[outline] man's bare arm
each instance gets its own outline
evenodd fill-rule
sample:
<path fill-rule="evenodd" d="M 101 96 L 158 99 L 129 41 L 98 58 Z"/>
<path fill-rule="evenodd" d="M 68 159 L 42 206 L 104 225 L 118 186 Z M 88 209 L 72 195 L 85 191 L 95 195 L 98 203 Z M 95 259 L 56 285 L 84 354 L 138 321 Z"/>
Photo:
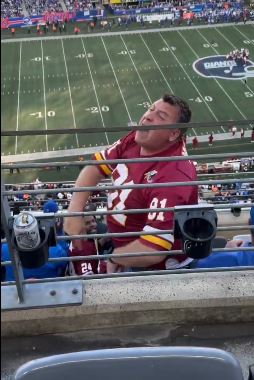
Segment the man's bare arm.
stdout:
<path fill-rule="evenodd" d="M 82 170 L 77 179 L 75 185 L 76 188 L 81 187 L 85 187 L 96 186 L 99 182 L 104 177 L 96 166 L 87 166 Z M 74 192 L 69 206 L 68 208 L 68 212 L 81 212 L 83 211 L 88 199 L 92 192 L 84 191 L 86 192 Z M 73 235 L 80 234 L 82 230 L 83 226 L 83 216 L 79 217 L 66 217 L 64 221 L 64 228 L 65 232 L 69 235 Z"/>
<path fill-rule="evenodd" d="M 147 267 L 158 263 L 164 260 L 166 256 L 167 255 L 156 255 L 155 253 L 155 255 L 132 257 L 114 258 L 113 261 L 118 264 L 123 266 L 140 267 Z M 140 241 L 136 240 L 123 247 L 115 249 L 113 253 L 114 254 L 133 253 L 150 252 L 152 253 L 156 250 L 143 244 Z"/>

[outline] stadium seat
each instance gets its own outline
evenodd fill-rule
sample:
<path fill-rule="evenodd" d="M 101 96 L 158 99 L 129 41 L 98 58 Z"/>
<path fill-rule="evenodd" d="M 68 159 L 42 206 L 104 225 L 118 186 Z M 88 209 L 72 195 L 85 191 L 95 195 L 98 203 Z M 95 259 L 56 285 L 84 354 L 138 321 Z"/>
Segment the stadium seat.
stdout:
<path fill-rule="evenodd" d="M 254 364 L 250 366 L 249 369 L 249 375 L 248 380 L 254 380 Z"/>
<path fill-rule="evenodd" d="M 243 380 L 242 370 L 237 360 L 230 354 L 225 351 L 211 348 L 189 347 L 149 347 L 139 348 L 128 348 L 106 349 L 91 351 L 86 351 L 52 356 L 40 359 L 34 360 L 25 364 L 18 369 L 15 375 L 15 380 L 65 380 L 69 379 L 82 380 L 100 380 L 104 378 L 112 380 L 191 380 Z"/>
<path fill-rule="evenodd" d="M 226 238 L 225 238 L 221 236 L 217 236 L 213 239 L 212 244 L 212 248 L 214 249 L 225 248 L 227 242 Z"/>

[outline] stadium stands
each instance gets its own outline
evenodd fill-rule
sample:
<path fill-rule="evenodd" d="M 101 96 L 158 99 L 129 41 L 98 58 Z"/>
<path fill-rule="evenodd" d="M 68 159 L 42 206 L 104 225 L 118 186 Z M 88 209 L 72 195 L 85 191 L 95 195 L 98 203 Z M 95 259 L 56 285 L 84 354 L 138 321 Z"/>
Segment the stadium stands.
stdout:
<path fill-rule="evenodd" d="M 22 0 L 1 0 L 1 18 L 14 17 L 20 17 L 24 16 L 23 11 L 22 4 Z"/>
<path fill-rule="evenodd" d="M 65 3 L 67 10 L 71 12 L 76 11 L 81 11 L 79 12 L 85 11 L 92 8 L 93 6 L 92 1 L 86 0 L 65 0 Z"/>
<path fill-rule="evenodd" d="M 245 9 L 243 2 L 234 1 L 228 2 L 212 2 L 206 1 L 196 4 L 195 2 L 183 1 L 175 1 L 172 3 L 154 1 L 156 2 L 144 3 L 139 3 L 138 5 L 118 4 L 116 5 L 112 4 L 106 7 L 112 15 L 130 14 L 135 14 L 135 9 L 140 8 L 142 9 L 137 13 L 147 13 L 147 10 L 154 9 L 153 12 L 159 13 L 172 12 L 175 19 L 184 18 L 184 13 L 192 13 L 191 19 L 195 19 L 199 22 L 204 22 L 210 24 L 222 22 L 237 22 L 243 20 L 246 16 L 246 19 L 253 19 L 254 15 L 253 11 Z M 29 16 L 41 15 L 47 12 L 61 12 L 65 11 L 60 0 L 1 0 L 1 18 L 12 17 L 20 17 L 24 16 L 23 5 Z M 67 11 L 74 12 L 83 12 L 98 6 L 103 7 L 90 0 L 64 0 Z M 181 13 L 178 12 L 181 7 Z"/>

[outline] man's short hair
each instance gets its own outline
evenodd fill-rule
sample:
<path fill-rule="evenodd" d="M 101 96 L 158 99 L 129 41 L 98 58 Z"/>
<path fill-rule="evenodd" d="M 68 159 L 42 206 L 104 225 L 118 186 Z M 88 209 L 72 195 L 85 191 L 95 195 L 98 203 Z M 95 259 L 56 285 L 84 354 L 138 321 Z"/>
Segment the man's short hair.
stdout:
<path fill-rule="evenodd" d="M 162 98 L 164 102 L 169 103 L 169 104 L 174 106 L 178 106 L 180 110 L 179 117 L 177 123 L 187 123 L 191 120 L 191 116 L 192 114 L 190 109 L 188 103 L 179 97 L 171 94 L 164 94 L 163 98 Z M 181 135 L 185 134 L 187 130 L 187 128 L 181 128 Z"/>

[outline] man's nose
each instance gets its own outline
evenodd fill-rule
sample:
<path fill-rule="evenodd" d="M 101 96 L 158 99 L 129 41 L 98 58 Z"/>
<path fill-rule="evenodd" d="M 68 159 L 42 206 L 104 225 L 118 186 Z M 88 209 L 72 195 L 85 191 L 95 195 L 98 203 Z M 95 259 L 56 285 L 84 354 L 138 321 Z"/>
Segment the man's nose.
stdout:
<path fill-rule="evenodd" d="M 145 120 L 147 121 L 151 121 L 149 122 L 153 121 L 154 117 L 154 112 L 152 111 L 148 111 L 145 115 Z"/>

